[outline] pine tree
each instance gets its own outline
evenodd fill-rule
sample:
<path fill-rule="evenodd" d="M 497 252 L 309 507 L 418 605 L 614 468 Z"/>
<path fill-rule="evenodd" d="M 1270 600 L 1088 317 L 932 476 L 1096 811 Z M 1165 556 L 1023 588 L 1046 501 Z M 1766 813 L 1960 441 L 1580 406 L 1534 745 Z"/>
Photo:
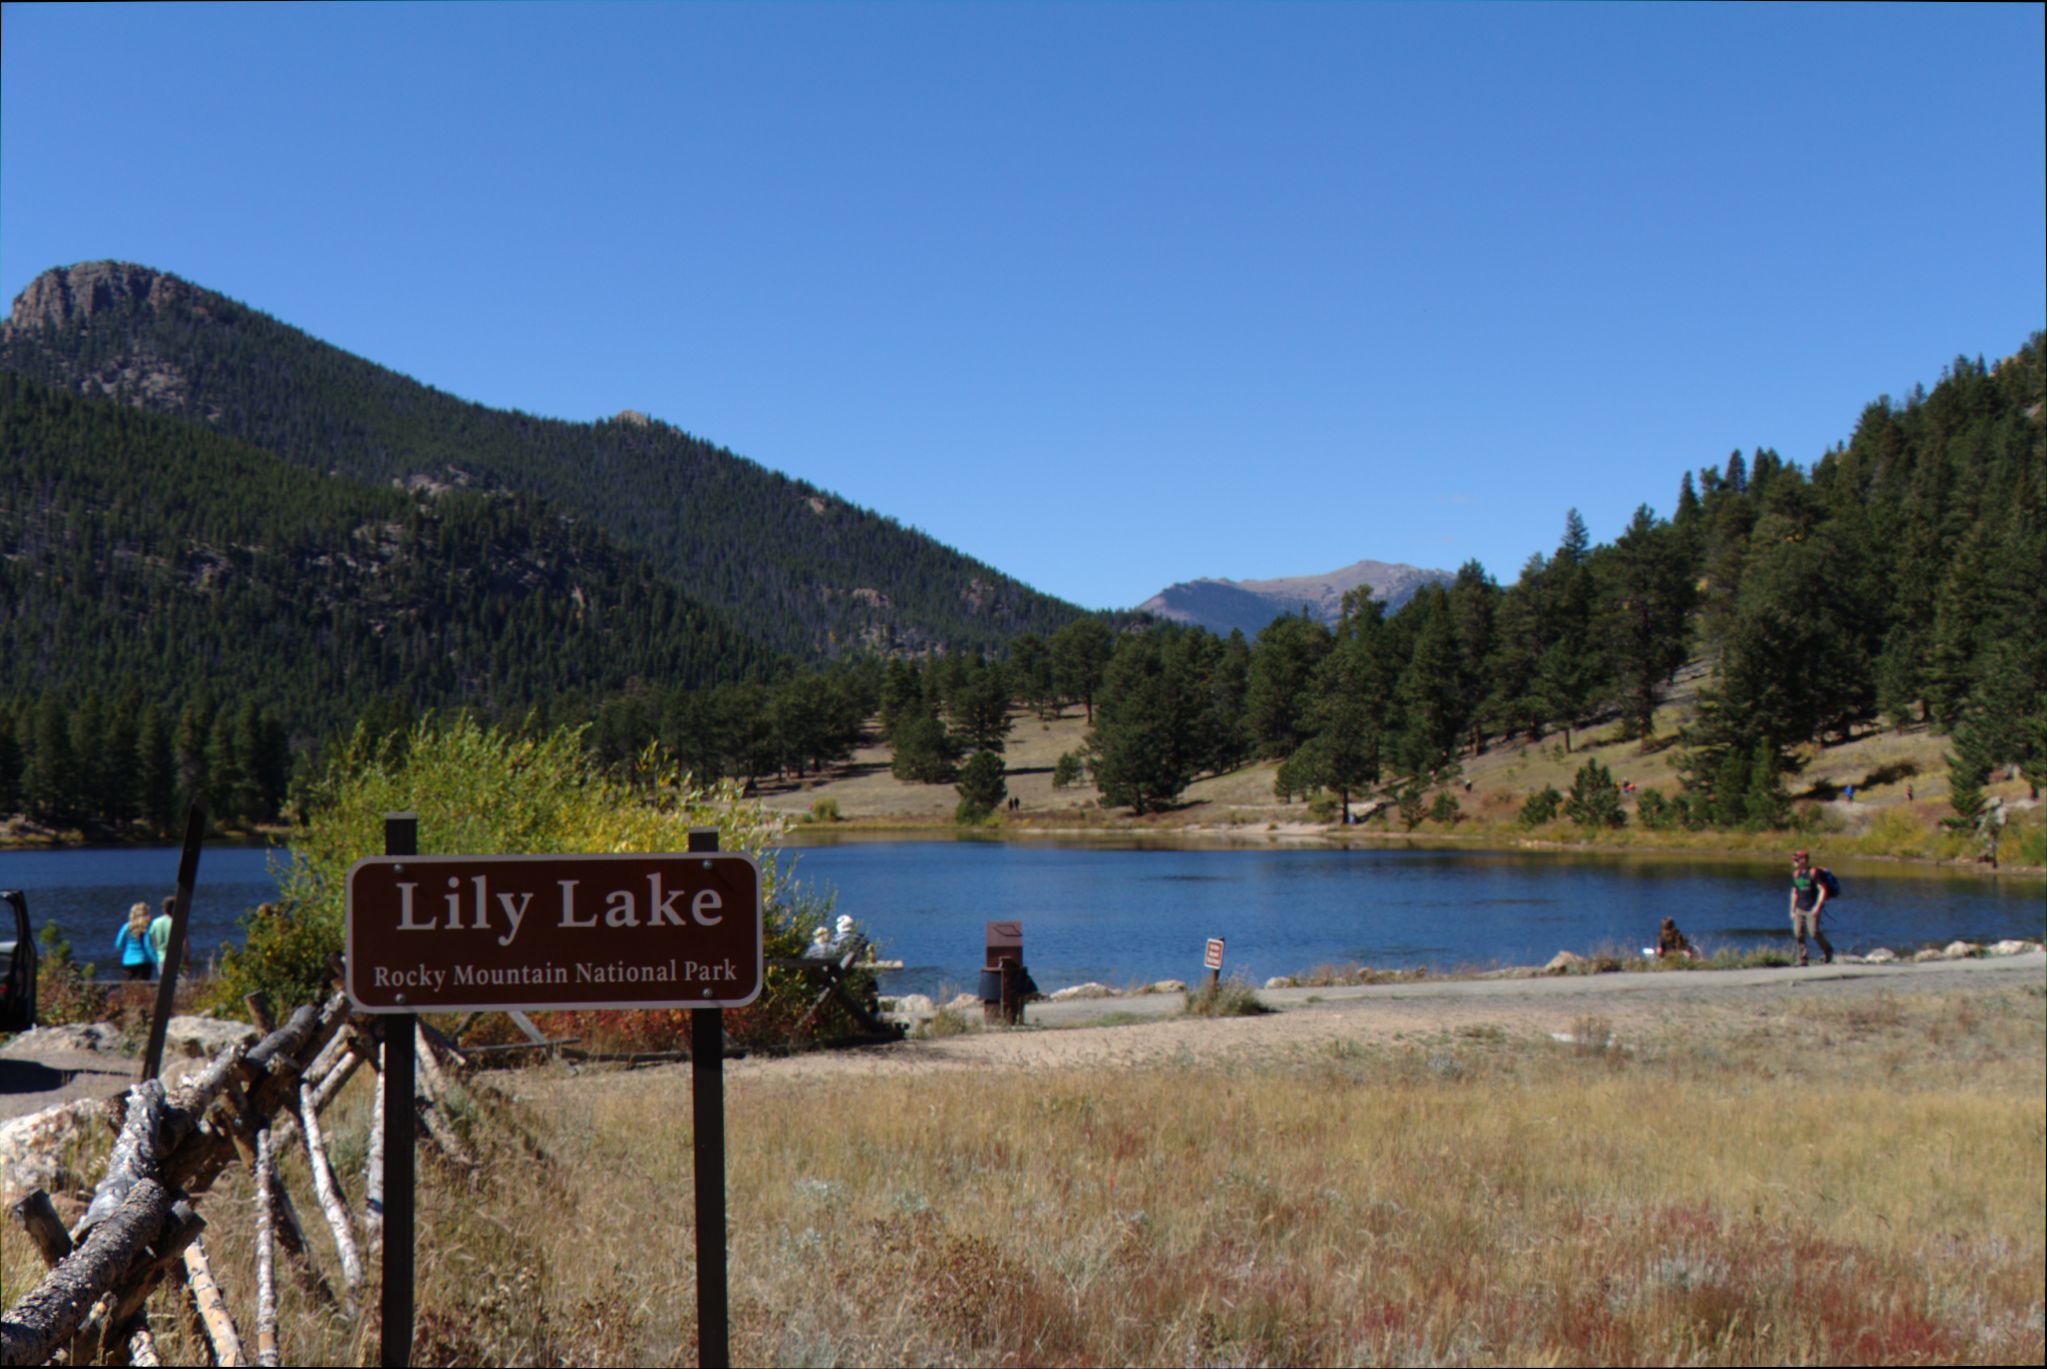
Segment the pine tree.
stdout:
<path fill-rule="evenodd" d="M 982 750 L 973 754 L 961 768 L 956 788 L 962 799 L 955 814 L 959 821 L 974 821 L 995 811 L 1007 799 L 1006 768 L 1002 755 L 997 751 Z"/>
<path fill-rule="evenodd" d="M 22 807 L 24 758 L 14 723 L 14 711 L 12 707 L 0 708 L 0 816 L 18 812 Z"/>
<path fill-rule="evenodd" d="M 138 732 L 136 797 L 141 820 L 154 833 L 161 835 L 172 832 L 176 811 L 177 774 L 170 733 L 161 704 L 152 703 L 144 711 Z"/>
<path fill-rule="evenodd" d="M 1314 673 L 1329 648 L 1332 636 L 1321 624 L 1304 616 L 1286 616 L 1277 618 L 1260 632 L 1252 655 L 1245 699 L 1245 725 L 1257 755 L 1277 758 L 1292 754 L 1309 736 L 1307 713 L 1312 698 Z"/>
<path fill-rule="evenodd" d="M 1139 815 L 1175 803 L 1195 774 L 1191 743 L 1202 701 L 1168 645 L 1173 634 L 1159 628 L 1123 640 L 1106 671 L 1096 723 L 1090 735 L 1095 781 L 1105 803 L 1130 808 Z"/>
<path fill-rule="evenodd" d="M 1789 814 L 1789 798 L 1782 781 L 1783 772 L 1779 756 L 1767 741 L 1758 739 L 1752 752 L 1746 789 L 1743 799 L 1746 824 L 1755 829 L 1775 829 L 1784 826 Z"/>
<path fill-rule="evenodd" d="M 1384 627 L 1375 617 L 1364 620 L 1334 644 L 1318 669 L 1309 719 L 1314 731 L 1287 762 L 1286 786 L 1297 793 L 1323 787 L 1337 793 L 1344 819 L 1348 821 L 1352 799 L 1379 781 L 1389 713 L 1388 665 L 1380 656 Z"/>
<path fill-rule="evenodd" d="M 1619 788 L 1613 780 L 1609 770 L 1595 759 L 1587 759 L 1574 777 L 1572 788 L 1563 805 L 1565 813 L 1579 825 L 1590 828 L 1618 828 L 1625 825 L 1627 818 Z"/>
<path fill-rule="evenodd" d="M 1654 717 L 1664 684 L 1686 660 L 1689 646 L 1687 628 L 1694 593 L 1681 545 L 1673 528 L 1657 523 L 1649 507 L 1643 504 L 1611 551 L 1597 562 L 1598 636 L 1604 648 L 1627 735 L 1647 739 L 1654 734 Z"/>
<path fill-rule="evenodd" d="M 907 717 L 898 726 L 891 739 L 893 751 L 892 774 L 903 782 L 932 784 L 948 782 L 954 778 L 957 752 L 950 736 L 938 718 L 928 712 L 918 712 Z"/>
<path fill-rule="evenodd" d="M 54 690 L 44 690 L 34 714 L 33 740 L 29 770 L 29 811 L 42 821 L 63 826 L 76 821 L 80 813 L 81 789 L 68 710 Z"/>
<path fill-rule="evenodd" d="M 1412 653 L 1400 678 L 1397 693 L 1402 724 L 1397 747 L 1396 765 L 1410 774 L 1434 770 L 1447 762 L 1456 750 L 1467 720 L 1462 682 L 1462 660 L 1451 621 L 1447 594 L 1432 586 L 1417 594 L 1402 611 L 1402 617 L 1412 614 L 1418 622 Z"/>
<path fill-rule="evenodd" d="M 1010 693 L 1003 670 L 997 665 L 977 661 L 967 672 L 948 702 L 953 732 L 962 750 L 1002 752 L 1012 725 L 1009 713 Z"/>
<path fill-rule="evenodd" d="M 1085 705 L 1087 723 L 1093 725 L 1095 695 L 1102 688 L 1115 641 L 1106 625 L 1098 618 L 1082 617 L 1060 629 L 1050 642 L 1051 666 L 1054 680 L 1062 696 L 1069 700 L 1079 700 Z"/>

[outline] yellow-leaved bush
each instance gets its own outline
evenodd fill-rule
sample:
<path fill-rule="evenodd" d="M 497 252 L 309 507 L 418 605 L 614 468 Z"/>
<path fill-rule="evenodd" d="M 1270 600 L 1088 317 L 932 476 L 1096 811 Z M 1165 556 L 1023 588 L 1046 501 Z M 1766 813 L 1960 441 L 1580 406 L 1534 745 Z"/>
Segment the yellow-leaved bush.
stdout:
<path fill-rule="evenodd" d="M 766 917 L 766 955 L 797 957 L 830 903 L 796 887 L 790 863 L 777 859 L 771 845 L 782 830 L 780 820 L 743 799 L 735 781 L 700 785 L 658 750 L 650 747 L 626 776 L 607 773 L 586 753 L 578 727 L 522 738 L 460 715 L 383 737 L 359 729 L 333 753 L 305 795 L 306 820 L 277 859 L 280 898 L 245 917 L 243 945 L 223 950 L 208 1005 L 240 1016 L 245 995 L 261 991 L 279 1012 L 320 998 L 329 979 L 328 958 L 343 948 L 346 872 L 358 858 L 384 853 L 384 816 L 409 811 L 418 817 L 418 854 L 561 854 L 683 851 L 692 828 L 717 828 L 721 850 L 746 852 L 758 858 Z M 616 1044 L 656 1049 L 687 1035 L 686 1020 L 674 1014 L 576 1013 L 567 1034 L 616 1037 Z M 728 1030 L 738 1039 L 776 1045 L 803 1010 L 785 1011 L 786 1004 L 804 1000 L 802 985 L 771 972 L 760 1003 L 728 1014 Z M 846 1027 L 826 1017 L 821 1030 L 830 1033 Z"/>

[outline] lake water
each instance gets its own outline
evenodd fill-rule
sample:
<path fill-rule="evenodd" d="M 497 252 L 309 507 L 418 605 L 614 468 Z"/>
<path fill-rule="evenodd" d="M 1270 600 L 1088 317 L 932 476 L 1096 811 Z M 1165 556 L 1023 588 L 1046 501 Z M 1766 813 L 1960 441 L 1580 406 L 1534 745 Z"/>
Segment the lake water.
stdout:
<path fill-rule="evenodd" d="M 883 976 L 887 992 L 932 992 L 975 984 L 985 920 L 1021 920 L 1027 963 L 1044 990 L 1091 980 L 1123 985 L 1162 978 L 1195 979 L 1207 937 L 1226 938 L 1226 970 L 1257 981 L 1326 964 L 1447 969 L 1542 963 L 1558 952 L 1647 946 L 1664 914 L 1707 947 L 1788 943 L 1785 863 L 1701 858 L 1389 848 L 1173 848 L 1155 845 L 1039 842 L 852 840 L 793 849 L 800 882 L 836 892 L 836 911 L 850 914 L 904 970 Z M 1826 926 L 1838 951 L 2043 936 L 2047 923 L 2043 883 L 1849 861 L 1836 866 L 1847 892 Z M 109 967 L 115 927 L 136 898 L 155 902 L 174 889 L 178 851 L 161 848 L 0 853 L 0 888 L 23 888 L 36 923 L 56 922 L 80 958 Z M 242 912 L 276 894 L 267 851 L 216 846 L 203 853 L 191 927 L 192 954 L 201 962 L 235 935 Z"/>

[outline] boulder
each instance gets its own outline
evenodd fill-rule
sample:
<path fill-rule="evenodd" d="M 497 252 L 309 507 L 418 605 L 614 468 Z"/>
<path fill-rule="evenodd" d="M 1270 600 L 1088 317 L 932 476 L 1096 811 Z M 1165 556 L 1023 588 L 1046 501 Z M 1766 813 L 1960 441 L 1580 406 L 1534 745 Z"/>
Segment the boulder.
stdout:
<path fill-rule="evenodd" d="M 111 1023 L 96 1022 L 56 1026 L 40 1026 L 15 1036 L 0 1048 L 0 1055 L 11 1057 L 25 1057 L 64 1052 L 116 1051 L 121 1043 L 121 1033 Z"/>
<path fill-rule="evenodd" d="M 1265 981 L 1263 988 L 1267 990 L 1275 990 L 1286 989 L 1294 987 L 1294 982 L 1290 976 L 1274 976 Z"/>
<path fill-rule="evenodd" d="M 1878 947 L 1865 954 L 1862 958 L 1863 963 L 1876 964 L 1883 964 L 1896 962 L 1899 957 L 1892 950 L 1882 947 Z"/>
<path fill-rule="evenodd" d="M 1554 974 L 1569 973 L 1585 964 L 1584 958 L 1566 950 L 1560 950 L 1544 967 L 1546 972 Z"/>
<path fill-rule="evenodd" d="M 1981 948 L 1975 944 L 1960 940 L 1951 941 L 1940 953 L 1941 958 L 1952 960 L 1978 956 Z"/>
<path fill-rule="evenodd" d="M 1923 963 L 1937 961 L 1944 958 L 1942 950 L 1930 947 L 1919 950 L 1912 956 L 1912 960 L 1917 963 Z"/>
<path fill-rule="evenodd" d="M 881 999 L 881 1018 L 907 1028 L 914 1028 L 935 1016 L 938 1010 L 932 997 L 920 993 Z"/>
<path fill-rule="evenodd" d="M 1158 994 L 1184 994 L 1187 990 L 1187 985 L 1182 981 L 1175 979 L 1164 979 L 1155 982 L 1148 987 L 1147 992 Z"/>
<path fill-rule="evenodd" d="M 67 1172 L 63 1158 L 75 1142 L 103 1128 L 108 1102 L 100 1099 L 80 1099 L 54 1105 L 33 1114 L 0 1124 L 0 1202 L 10 1202 L 38 1187 L 54 1193 L 76 1186 L 76 1177 Z"/>
<path fill-rule="evenodd" d="M 166 1027 L 165 1044 L 166 1056 L 180 1055 L 209 1058 L 236 1043 L 252 1046 L 261 1039 L 261 1032 L 250 1024 L 193 1015 L 172 1016 Z"/>
<path fill-rule="evenodd" d="M 966 1014 L 976 1012 L 981 1008 L 981 1001 L 976 995 L 969 993 L 960 993 L 950 1000 L 944 1005 L 945 1010 L 958 1014 Z"/>
<path fill-rule="evenodd" d="M 2039 944 L 2024 940 L 2004 939 L 1986 948 L 1986 954 L 2000 956 L 2025 954 L 2039 949 Z"/>
<path fill-rule="evenodd" d="M 1088 982 L 1056 990 L 1047 997 L 1052 1001 L 1066 1001 L 1080 999 L 1092 999 L 1112 996 L 1115 991 L 1108 986 L 1097 982 Z"/>

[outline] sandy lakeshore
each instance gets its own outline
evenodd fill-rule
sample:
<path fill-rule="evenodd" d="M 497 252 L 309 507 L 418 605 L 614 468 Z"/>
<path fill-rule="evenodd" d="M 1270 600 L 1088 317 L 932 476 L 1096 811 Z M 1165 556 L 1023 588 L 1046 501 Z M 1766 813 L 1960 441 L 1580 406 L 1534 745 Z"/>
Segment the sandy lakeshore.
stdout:
<path fill-rule="evenodd" d="M 1180 1016 L 1181 996 L 1164 994 L 1032 1004 L 1023 1029 L 981 1031 L 862 1049 L 734 1060 L 726 1067 L 736 1086 L 960 1069 L 1087 1070 L 1175 1063 L 1215 1065 L 1272 1063 L 1338 1042 L 1383 1042 L 1486 1026 L 1522 1038 L 1572 1034 L 1587 1017 L 1601 1019 L 1620 1037 L 1683 1025 L 1698 1029 L 1767 1019 L 1797 1003 L 1827 998 L 2013 989 L 2041 984 L 2047 951 L 2022 955 L 1918 964 L 1846 965 L 1691 972 L 1674 971 L 1432 981 L 1380 985 L 1261 990 L 1258 997 L 1276 1011 L 1263 1016 L 1221 1019 Z"/>

